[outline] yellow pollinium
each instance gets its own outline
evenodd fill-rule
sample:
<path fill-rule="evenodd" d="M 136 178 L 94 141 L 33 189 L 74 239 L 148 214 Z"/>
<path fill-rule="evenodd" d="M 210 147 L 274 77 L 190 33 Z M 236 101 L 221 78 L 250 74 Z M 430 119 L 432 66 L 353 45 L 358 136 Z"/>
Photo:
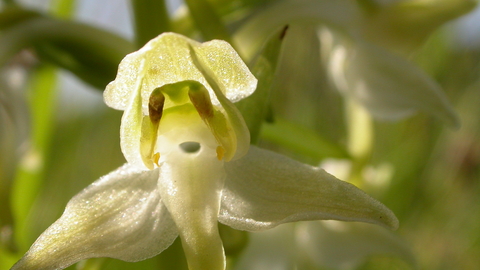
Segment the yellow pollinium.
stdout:
<path fill-rule="evenodd" d="M 149 110 L 149 115 L 143 117 L 140 150 L 143 162 L 150 170 L 159 165 L 160 155 L 162 153 L 155 152 L 155 148 L 159 134 L 160 127 L 163 116 L 174 114 L 178 116 L 180 120 L 175 124 L 185 126 L 190 124 L 187 115 L 191 113 L 193 108 L 206 125 L 214 137 L 218 144 L 216 151 L 218 160 L 222 160 L 229 161 L 234 155 L 237 147 L 236 135 L 226 114 L 221 106 L 215 106 L 212 104 L 208 90 L 200 83 L 196 81 L 183 81 L 158 87 L 151 93 L 148 106 Z"/>

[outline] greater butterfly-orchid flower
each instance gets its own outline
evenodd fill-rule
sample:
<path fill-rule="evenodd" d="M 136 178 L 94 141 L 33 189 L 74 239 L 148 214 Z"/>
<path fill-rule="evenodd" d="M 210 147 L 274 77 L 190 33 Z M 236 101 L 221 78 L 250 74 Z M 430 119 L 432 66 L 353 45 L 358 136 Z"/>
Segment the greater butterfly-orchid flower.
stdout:
<path fill-rule="evenodd" d="M 120 64 L 116 79 L 108 85 L 104 93 L 105 103 L 115 109 L 124 110 L 120 128 L 121 148 L 127 163 L 96 181 L 70 200 L 63 215 L 40 236 L 26 254 L 12 269 L 61 269 L 87 258 L 108 257 L 129 261 L 139 261 L 155 256 L 168 247 L 179 235 L 190 270 L 225 270 L 225 257 L 217 221 L 238 230 L 255 231 L 272 228 L 283 223 L 304 220 L 328 219 L 369 222 L 393 228 L 397 227 L 398 221 L 388 208 L 351 184 L 337 179 L 321 169 L 300 163 L 279 154 L 250 145 L 249 132 L 241 115 L 233 103 L 247 97 L 255 90 L 257 81 L 235 51 L 227 42 L 216 40 L 200 43 L 177 34 L 164 33 L 146 44 L 143 48 L 126 56 Z"/>

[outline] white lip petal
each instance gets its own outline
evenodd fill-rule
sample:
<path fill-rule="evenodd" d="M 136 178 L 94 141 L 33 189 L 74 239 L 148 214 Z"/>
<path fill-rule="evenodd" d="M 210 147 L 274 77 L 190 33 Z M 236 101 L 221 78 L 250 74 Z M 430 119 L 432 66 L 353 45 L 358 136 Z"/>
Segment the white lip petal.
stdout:
<path fill-rule="evenodd" d="M 161 161 L 161 169 L 158 184 L 163 199 L 178 229 L 187 260 L 190 269 L 224 270 L 225 265 L 225 257 L 222 242 L 218 230 L 217 218 L 220 205 L 220 199 L 225 177 L 223 166 L 224 162 L 217 159 L 215 150 L 200 142 L 200 148 L 194 152 L 189 152 L 178 146 L 165 154 Z"/>
<path fill-rule="evenodd" d="M 12 269 L 55 269 L 64 268 L 80 260 L 95 257 L 110 257 L 128 261 L 138 261 L 153 257 L 171 245 L 178 234 L 174 223 L 161 200 L 157 187 L 158 170 L 148 171 L 140 171 L 129 165 L 125 165 L 98 180 L 70 200 L 63 215 L 41 235 L 26 254 Z"/>

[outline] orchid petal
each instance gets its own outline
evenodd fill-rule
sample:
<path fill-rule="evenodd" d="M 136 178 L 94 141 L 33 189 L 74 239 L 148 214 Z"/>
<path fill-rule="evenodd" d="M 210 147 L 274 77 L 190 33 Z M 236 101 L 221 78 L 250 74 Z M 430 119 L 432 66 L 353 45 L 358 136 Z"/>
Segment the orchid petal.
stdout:
<path fill-rule="evenodd" d="M 237 159 L 245 154 L 250 141 L 249 133 L 245 123 L 239 112 L 232 103 L 248 96 L 255 90 L 257 81 L 242 60 L 231 46 L 224 41 L 214 40 L 203 44 L 174 33 L 165 33 L 147 43 L 142 49 L 126 56 L 119 65 L 119 69 L 116 79 L 108 85 L 104 93 L 105 102 L 110 106 L 116 109 L 125 110 L 121 127 L 121 144 L 122 150 L 128 162 L 143 167 L 153 168 L 153 163 L 146 161 L 142 156 L 142 150 L 146 149 L 141 145 L 146 139 L 141 133 L 142 126 L 147 126 L 142 121 L 142 115 L 149 115 L 148 107 L 150 96 L 154 90 L 166 85 L 187 81 L 193 81 L 198 82 L 208 90 L 211 101 L 227 118 L 233 132 L 229 132 L 236 143 L 232 145 L 232 149 L 226 153 L 225 160 Z M 178 105 L 168 98 L 165 102 L 165 109 Z"/>
<path fill-rule="evenodd" d="M 145 58 L 146 78 L 142 85 L 142 101 L 144 115 L 148 112 L 148 102 L 151 92 L 155 89 L 164 85 L 189 80 L 198 81 L 208 89 L 214 105 L 219 105 L 216 95 L 211 88 L 202 73 L 192 59 L 192 54 L 197 56 L 203 65 L 210 69 L 219 83 L 223 86 L 224 94 L 228 99 L 234 102 L 250 95 L 255 89 L 257 81 L 242 60 L 235 51 L 227 42 L 216 40 L 204 43 L 200 43 L 175 33 L 164 33 L 148 42 L 143 48 L 126 56 L 120 64 L 116 79 L 108 85 L 104 93 L 105 102 L 112 108 L 124 110 L 132 98 L 132 89 L 135 85 L 137 76 L 141 71 L 141 63 Z"/>
<path fill-rule="evenodd" d="M 329 28 L 323 27 L 318 33 L 323 45 L 323 52 L 326 56 L 329 74 L 336 87 L 342 92 L 364 105 L 370 113 L 379 118 L 390 119 L 397 119 L 413 113 L 417 110 L 421 110 L 443 120 L 453 126 L 458 126 L 459 120 L 453 108 L 437 83 L 418 67 L 404 59 L 380 47 L 361 39 L 344 36 Z"/>
<path fill-rule="evenodd" d="M 158 180 L 158 185 L 162 198 L 178 229 L 187 260 L 190 269 L 223 270 L 225 266 L 225 257 L 222 242 L 218 231 L 217 218 L 220 206 L 221 191 L 224 185 L 225 173 L 223 167 L 224 162 L 218 159 L 215 147 L 215 139 L 206 126 L 197 115 L 197 120 L 190 118 L 182 117 L 193 122 L 187 127 L 181 127 L 175 128 L 159 137 L 159 146 L 158 150 L 161 154 L 160 163 L 160 176 Z M 174 115 L 167 115 L 166 120 L 175 121 L 179 117 Z M 187 148 L 184 144 L 191 144 L 196 147 Z"/>
<path fill-rule="evenodd" d="M 305 259 L 310 261 L 319 268 L 346 269 L 355 269 L 368 258 L 373 255 L 389 255 L 396 256 L 403 259 L 412 266 L 416 265 L 415 257 L 407 243 L 391 231 L 381 227 L 358 222 L 346 223 L 335 221 L 319 221 L 317 222 L 300 222 L 296 224 L 296 235 L 298 243 L 299 251 Z"/>
<path fill-rule="evenodd" d="M 395 229 L 398 225 L 398 221 L 393 213 L 382 204 L 351 184 L 337 179 L 320 168 L 309 166 L 275 153 L 252 146 L 248 154 L 242 159 L 225 164 L 227 178 L 222 195 L 222 204 L 219 217 L 219 221 L 236 229 L 253 231 L 271 228 L 283 223 L 304 220 L 333 219 L 347 221 L 359 221 L 378 224 Z"/>
<path fill-rule="evenodd" d="M 162 202 L 157 188 L 158 170 L 148 171 L 141 171 L 127 164 L 99 179 L 70 200 L 63 215 L 41 235 L 26 254 L 12 269 L 55 269 L 64 268 L 81 260 L 94 257 L 110 257 L 128 261 L 138 261 L 153 257 L 171 245 L 178 234 L 173 220 Z"/>
<path fill-rule="evenodd" d="M 201 46 L 195 49 L 198 55 L 192 54 L 192 58 L 195 63 L 211 87 L 222 107 L 223 111 L 228 118 L 232 128 L 235 135 L 236 143 L 236 149 L 225 157 L 225 161 L 235 160 L 243 156 L 247 153 L 250 143 L 250 133 L 241 113 L 235 106 L 223 93 L 227 92 L 224 85 L 216 76 L 214 70 L 223 68 L 214 61 L 215 60 L 210 58 L 208 50 L 206 50 L 205 46 Z M 221 42 L 222 41 L 214 40 L 209 43 Z M 255 78 L 255 88 L 257 82 Z"/>
<path fill-rule="evenodd" d="M 142 111 L 141 88 L 144 76 L 142 73 L 136 77 L 136 82 L 133 89 L 132 98 L 122 117 L 120 129 L 120 139 L 121 149 L 127 162 L 140 168 L 146 168 L 140 152 L 141 147 L 142 127 L 143 115 Z M 142 70 L 145 61 L 142 61 L 141 66 L 140 64 Z"/>

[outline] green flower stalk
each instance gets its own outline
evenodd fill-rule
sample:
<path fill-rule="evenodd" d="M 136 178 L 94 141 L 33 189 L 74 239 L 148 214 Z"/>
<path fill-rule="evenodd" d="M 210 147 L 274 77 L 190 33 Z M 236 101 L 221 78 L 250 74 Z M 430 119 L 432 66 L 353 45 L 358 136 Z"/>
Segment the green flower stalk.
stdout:
<path fill-rule="evenodd" d="M 91 184 L 69 202 L 63 215 L 41 235 L 26 254 L 12 269 L 62 269 L 81 260 L 94 257 L 110 257 L 128 261 L 140 261 L 157 255 L 169 246 L 179 235 L 190 270 L 225 270 L 225 257 L 217 221 L 238 230 L 257 231 L 272 228 L 283 223 L 304 220 L 330 219 L 373 223 L 392 228 L 398 227 L 398 220 L 389 209 L 354 186 L 339 180 L 320 169 L 303 164 L 278 154 L 249 145 L 249 132 L 241 115 L 233 103 L 250 95 L 255 89 L 257 81 L 228 42 L 216 40 L 204 43 L 199 43 L 177 34 L 165 33 L 150 41 L 140 50 L 126 56 L 120 64 L 117 78 L 108 85 L 104 95 L 107 105 L 124 111 L 121 126 L 121 147 L 127 163 Z"/>

